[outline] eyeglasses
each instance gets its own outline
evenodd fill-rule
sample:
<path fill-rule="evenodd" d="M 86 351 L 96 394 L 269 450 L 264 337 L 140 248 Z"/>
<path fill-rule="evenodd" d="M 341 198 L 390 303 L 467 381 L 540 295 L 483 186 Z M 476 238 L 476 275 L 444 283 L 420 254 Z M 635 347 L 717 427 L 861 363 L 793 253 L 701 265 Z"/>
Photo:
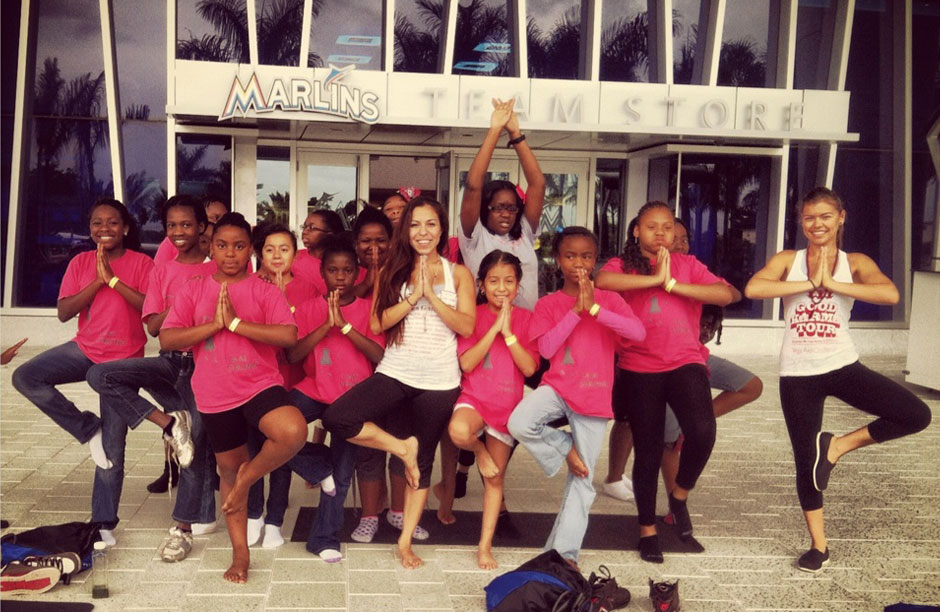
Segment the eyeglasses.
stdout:
<path fill-rule="evenodd" d="M 323 232 L 328 234 L 333 233 L 328 229 L 321 228 L 311 224 L 304 224 L 300 228 L 302 232 L 309 231 L 313 232 L 314 231 L 318 231 Z"/>
<path fill-rule="evenodd" d="M 491 212 L 500 213 L 505 212 L 514 213 L 518 213 L 520 209 L 515 205 L 498 205 L 494 206 L 490 206 L 489 209 Z"/>

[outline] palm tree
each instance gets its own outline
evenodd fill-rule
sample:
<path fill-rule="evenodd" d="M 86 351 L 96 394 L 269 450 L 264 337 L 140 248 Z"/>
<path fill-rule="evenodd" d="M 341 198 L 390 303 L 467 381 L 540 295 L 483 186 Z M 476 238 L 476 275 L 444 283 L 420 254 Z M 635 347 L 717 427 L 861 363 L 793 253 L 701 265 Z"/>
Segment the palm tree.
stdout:
<path fill-rule="evenodd" d="M 604 29 L 601 40 L 601 52 L 600 75 L 601 80 L 638 82 L 647 80 L 649 56 L 648 45 L 648 17 L 646 12 L 641 12 L 632 18 L 622 17 L 616 20 Z"/>
<path fill-rule="evenodd" d="M 554 25 L 548 35 L 543 37 L 531 18 L 527 24 L 527 32 L 529 60 L 529 77 L 577 79 L 578 75 L 579 54 L 577 51 L 580 47 L 580 25 L 581 21 L 580 6 L 575 6 L 568 9 Z"/>
<path fill-rule="evenodd" d="M 455 37 L 454 59 L 455 63 L 460 61 L 491 62 L 497 65 L 488 75 L 493 76 L 510 76 L 510 54 L 484 53 L 474 50 L 482 43 L 510 40 L 505 3 L 498 6 L 487 6 L 483 0 L 471 0 L 466 6 L 458 3 L 458 13 Z M 455 74 L 474 74 L 468 71 L 455 70 Z"/>
<path fill-rule="evenodd" d="M 440 53 L 440 35 L 443 18 L 443 5 L 441 0 L 418 0 L 417 7 L 424 20 L 424 28 L 420 29 L 401 13 L 396 14 L 394 30 L 395 50 L 394 71 L 429 73 L 437 72 Z"/>
<path fill-rule="evenodd" d="M 756 49 L 756 45 L 751 39 L 739 39 L 722 44 L 719 60 L 718 73 L 718 85 L 722 86 L 751 87 L 762 87 L 766 85 L 765 78 L 766 71 L 765 63 Z"/>

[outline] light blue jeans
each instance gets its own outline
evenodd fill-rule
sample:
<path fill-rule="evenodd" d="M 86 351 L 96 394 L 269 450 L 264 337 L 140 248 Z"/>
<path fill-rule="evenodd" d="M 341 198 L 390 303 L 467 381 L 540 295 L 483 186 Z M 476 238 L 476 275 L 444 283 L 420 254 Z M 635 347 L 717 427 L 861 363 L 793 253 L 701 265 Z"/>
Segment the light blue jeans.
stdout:
<path fill-rule="evenodd" d="M 551 532 L 545 544 L 545 549 L 556 549 L 562 556 L 576 561 L 587 528 L 590 509 L 596 494 L 593 484 L 594 468 L 604 444 L 608 419 L 581 415 L 573 411 L 559 394 L 550 386 L 542 385 L 523 399 L 515 408 L 508 422 L 508 428 L 513 437 L 528 450 L 547 476 L 554 476 L 566 463 L 566 458 L 573 444 L 590 473 L 585 477 L 576 477 L 569 472 L 562 498 L 562 504 Z M 553 427 L 548 424 L 565 417 L 571 426 L 571 433 Z"/>

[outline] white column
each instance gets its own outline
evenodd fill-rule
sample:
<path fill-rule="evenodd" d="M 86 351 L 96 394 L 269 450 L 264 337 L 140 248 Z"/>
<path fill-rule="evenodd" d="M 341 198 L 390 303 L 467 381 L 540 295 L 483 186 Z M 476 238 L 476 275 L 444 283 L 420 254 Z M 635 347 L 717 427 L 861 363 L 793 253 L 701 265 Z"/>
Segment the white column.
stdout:
<path fill-rule="evenodd" d="M 112 0 L 99 0 L 100 23 L 105 79 L 106 103 L 107 107 L 113 189 L 115 199 L 124 202 L 124 184 L 125 180 L 122 129 L 123 117 L 120 103 L 118 73 L 114 30 Z"/>

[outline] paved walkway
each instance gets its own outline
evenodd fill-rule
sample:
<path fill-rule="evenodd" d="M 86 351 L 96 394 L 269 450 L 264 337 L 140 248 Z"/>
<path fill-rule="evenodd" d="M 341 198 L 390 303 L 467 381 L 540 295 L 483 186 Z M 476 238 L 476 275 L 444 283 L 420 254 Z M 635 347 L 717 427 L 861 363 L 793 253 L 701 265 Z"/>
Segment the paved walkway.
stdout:
<path fill-rule="evenodd" d="M 635 598 L 628 609 L 650 611 L 646 579 L 679 578 L 684 611 L 733 612 L 748 610 L 816 610 L 872 612 L 897 601 L 940 604 L 940 394 L 918 390 L 934 410 L 934 423 L 917 437 L 864 449 L 844 459 L 835 472 L 825 500 L 832 561 L 818 576 L 795 570 L 795 558 L 809 546 L 794 489 L 792 457 L 778 402 L 775 359 L 764 357 L 737 358 L 765 379 L 765 394 L 758 402 L 720 419 L 715 451 L 690 504 L 697 538 L 707 549 L 701 554 L 667 554 L 664 565 L 643 564 L 634 551 L 585 551 L 580 564 L 587 573 L 603 562 Z M 433 542 L 416 548 L 428 564 L 412 572 L 399 567 L 389 546 L 347 545 L 345 562 L 329 566 L 306 552 L 300 543 L 289 543 L 277 549 L 252 548 L 251 576 L 247 585 L 231 585 L 220 577 L 229 562 L 228 538 L 224 530 L 196 539 L 192 554 L 181 564 L 164 564 L 154 554 L 168 527 L 172 501 L 165 495 L 149 495 L 144 488 L 162 470 L 162 445 L 156 428 L 147 423 L 129 435 L 126 479 L 115 548 L 111 550 L 111 598 L 94 601 L 96 610 L 142 610 L 218 612 L 301 609 L 360 612 L 414 610 L 484 611 L 483 586 L 496 575 L 521 563 L 538 552 L 532 549 L 497 549 L 500 571 L 477 570 L 472 547 L 436 547 Z M 86 450 L 26 402 L 9 384 L 13 366 L 36 353 L 33 348 L 2 369 L 0 427 L 0 512 L 14 530 L 89 518 L 93 465 Z M 508 472 L 507 497 L 512 511 L 557 512 L 563 479 L 546 480 L 525 451 L 517 452 Z M 842 433 L 867 423 L 866 416 L 832 400 L 825 416 L 825 428 Z M 59 585 L 39 598 L 51 601 L 92 601 L 83 576 L 70 586 Z M 299 506 L 315 505 L 317 494 L 295 479 L 284 532 L 288 538 Z M 96 396 L 85 384 L 75 384 L 62 390 L 82 408 L 97 410 Z M 636 514 L 634 506 L 599 495 L 592 512 Z M 867 358 L 866 364 L 900 380 L 903 360 L 897 358 Z M 470 493 L 455 508 L 479 510 L 482 494 L 478 479 L 470 478 Z M 606 470 L 606 452 L 597 464 L 602 475 Z M 611 533 L 613 543 L 625 534 Z M 666 508 L 661 491 L 659 508 Z"/>

